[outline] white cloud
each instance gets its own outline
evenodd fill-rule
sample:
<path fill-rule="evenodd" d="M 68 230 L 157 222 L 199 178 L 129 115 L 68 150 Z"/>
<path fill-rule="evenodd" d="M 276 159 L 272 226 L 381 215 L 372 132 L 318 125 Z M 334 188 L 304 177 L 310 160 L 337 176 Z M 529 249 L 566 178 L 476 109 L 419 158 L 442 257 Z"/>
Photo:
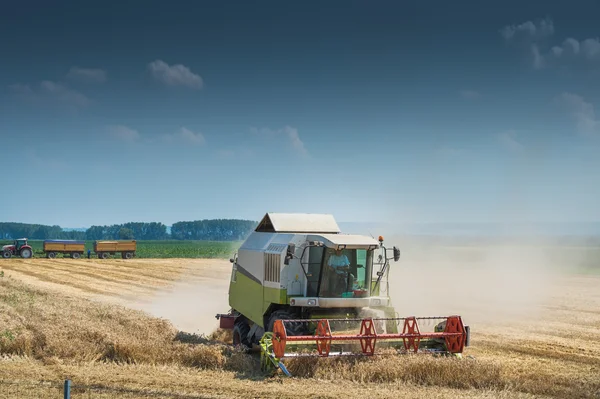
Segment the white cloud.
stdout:
<path fill-rule="evenodd" d="M 590 39 L 585 39 L 582 43 L 583 54 L 589 58 L 594 58 L 594 59 L 600 56 L 600 38 L 588 38 Z"/>
<path fill-rule="evenodd" d="M 132 143 L 137 141 L 142 137 L 138 131 L 122 125 L 117 125 L 115 126 L 109 126 L 108 130 L 112 137 L 116 138 L 116 139 Z"/>
<path fill-rule="evenodd" d="M 91 102 L 85 95 L 62 84 L 52 81 L 42 81 L 39 86 L 39 88 L 33 88 L 29 85 L 18 84 L 14 84 L 8 87 L 21 98 L 34 102 L 50 101 L 53 103 L 57 103 L 75 106 L 86 106 Z"/>
<path fill-rule="evenodd" d="M 481 96 L 479 92 L 474 90 L 461 90 L 459 93 L 463 98 L 472 100 L 475 99 L 480 98 L 480 96 Z"/>
<path fill-rule="evenodd" d="M 286 135 L 287 135 L 293 147 L 300 153 L 306 156 L 307 152 L 307 151 L 304 145 L 299 136 L 297 129 L 287 126 L 283 128 Z"/>
<path fill-rule="evenodd" d="M 171 65 L 171 66 L 161 60 L 156 60 L 148 64 L 148 68 L 154 77 L 158 80 L 169 86 L 183 86 L 195 89 L 199 89 L 203 87 L 203 80 L 199 75 L 195 74 L 187 67 L 181 64 Z"/>
<path fill-rule="evenodd" d="M 545 61 L 543 55 L 541 54 L 537 45 L 533 44 L 531 48 L 532 51 L 533 65 L 535 69 L 542 69 L 545 65 Z"/>
<path fill-rule="evenodd" d="M 567 108 L 575 122 L 578 130 L 580 134 L 590 137 L 600 137 L 600 121 L 596 118 L 594 105 L 584 100 L 584 98 L 576 94 L 565 92 L 559 96 L 559 99 L 563 105 Z"/>
<path fill-rule="evenodd" d="M 536 69 L 541 69 L 542 67 L 556 65 L 560 62 L 566 63 L 570 61 L 579 60 L 584 60 L 589 62 L 594 61 L 600 61 L 600 38 L 591 38 L 580 41 L 571 37 L 569 37 L 562 42 L 562 44 L 553 46 L 546 52 L 542 54 L 534 43 L 532 46 L 533 58 L 533 64 Z"/>
<path fill-rule="evenodd" d="M 193 145 L 203 145 L 206 141 L 204 136 L 201 132 L 196 133 L 190 130 L 183 126 L 178 132 L 170 134 L 166 134 L 162 136 L 164 140 L 170 143 L 182 143 Z"/>
<path fill-rule="evenodd" d="M 545 18 L 535 22 L 531 21 L 527 21 L 518 25 L 508 25 L 500 29 L 500 33 L 507 41 L 517 39 L 520 35 L 530 39 L 538 40 L 550 36 L 554 33 L 554 26 L 553 21 L 549 18 Z"/>
<path fill-rule="evenodd" d="M 562 54 L 564 50 L 562 47 L 558 46 L 553 46 L 551 50 L 553 56 L 558 57 L 560 57 Z"/>
<path fill-rule="evenodd" d="M 571 38 L 569 38 L 564 41 L 563 46 L 561 53 L 562 54 L 566 49 L 566 52 L 569 52 L 575 55 L 579 54 L 580 46 L 579 41 L 576 41 L 578 40 Z"/>
<path fill-rule="evenodd" d="M 107 74 L 105 70 L 99 69 L 82 68 L 74 66 L 69 71 L 67 74 L 67 78 L 74 80 L 88 82 L 97 83 L 101 83 L 106 82 L 107 78 Z"/>
<path fill-rule="evenodd" d="M 41 86 L 42 90 L 51 95 L 54 96 L 61 101 L 77 105 L 86 105 L 89 103 L 89 99 L 81 93 L 75 90 L 69 88 L 61 84 L 55 82 L 49 81 L 42 81 Z"/>
<path fill-rule="evenodd" d="M 554 26 L 551 19 L 546 18 L 535 22 L 527 21 L 519 25 L 512 25 L 506 26 L 500 30 L 500 34 L 509 42 L 513 41 L 518 42 L 526 46 L 530 51 L 532 64 L 535 69 L 540 69 L 552 65 L 559 60 L 565 61 L 578 58 L 589 60 L 600 60 L 600 38 L 588 38 L 581 41 L 571 37 L 567 38 L 560 44 L 549 47 L 543 45 L 541 40 L 554 34 Z"/>
<path fill-rule="evenodd" d="M 195 133 L 188 129 L 184 127 L 182 127 L 178 135 L 185 141 L 191 144 L 196 145 L 202 145 L 205 143 L 205 139 L 202 133 L 198 132 L 199 133 Z"/>
<path fill-rule="evenodd" d="M 589 60 L 600 60 L 600 38 L 589 38 L 582 41 L 572 38 L 568 38 L 563 41 L 562 45 L 553 46 L 549 55 L 555 58 L 577 57 L 581 56 Z"/>
<path fill-rule="evenodd" d="M 251 132 L 254 134 L 273 139 L 273 138 L 282 136 L 286 137 L 290 144 L 296 151 L 302 155 L 308 155 L 308 152 L 303 142 L 300 137 L 297 129 L 289 126 L 286 126 L 282 128 L 275 130 L 268 128 L 251 128 Z"/>
<path fill-rule="evenodd" d="M 498 134 L 498 139 L 502 145 L 512 152 L 519 153 L 523 152 L 525 148 L 516 138 L 517 134 L 513 129 Z"/>

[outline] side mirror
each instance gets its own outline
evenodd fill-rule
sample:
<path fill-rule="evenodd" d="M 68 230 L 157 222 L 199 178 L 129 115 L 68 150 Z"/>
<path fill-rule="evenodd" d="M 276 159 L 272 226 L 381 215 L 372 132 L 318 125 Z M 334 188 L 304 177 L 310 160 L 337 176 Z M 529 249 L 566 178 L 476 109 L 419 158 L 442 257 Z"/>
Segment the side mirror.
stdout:
<path fill-rule="evenodd" d="M 400 258 L 400 250 L 398 248 L 394 247 L 393 248 L 394 261 L 397 262 Z"/>
<path fill-rule="evenodd" d="M 287 252 L 285 257 L 284 262 L 285 265 L 289 265 L 289 260 L 292 259 L 293 259 L 295 251 L 295 244 L 289 244 L 287 248 Z"/>
<path fill-rule="evenodd" d="M 234 258 L 230 258 L 230 262 L 233 263 L 234 263 Z"/>

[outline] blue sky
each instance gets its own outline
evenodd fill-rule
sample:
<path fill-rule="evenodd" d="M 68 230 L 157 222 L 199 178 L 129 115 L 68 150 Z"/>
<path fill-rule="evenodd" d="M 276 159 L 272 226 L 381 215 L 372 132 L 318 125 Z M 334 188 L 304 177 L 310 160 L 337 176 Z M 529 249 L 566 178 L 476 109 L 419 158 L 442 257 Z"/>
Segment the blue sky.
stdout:
<path fill-rule="evenodd" d="M 0 129 L 4 145 L 0 163 L 6 179 L 0 203 L 0 220 L 50 224 L 72 227 L 140 221 L 172 222 L 208 218 L 240 218 L 258 220 L 266 211 L 332 213 L 339 221 L 356 222 L 569 222 L 600 221 L 600 79 L 599 5 L 592 1 L 551 2 L 431 2 L 418 5 L 391 1 L 270 2 L 131 1 L 86 5 L 66 0 L 59 5 L 38 1 L 26 1 L 3 6 L 0 15 Z"/>

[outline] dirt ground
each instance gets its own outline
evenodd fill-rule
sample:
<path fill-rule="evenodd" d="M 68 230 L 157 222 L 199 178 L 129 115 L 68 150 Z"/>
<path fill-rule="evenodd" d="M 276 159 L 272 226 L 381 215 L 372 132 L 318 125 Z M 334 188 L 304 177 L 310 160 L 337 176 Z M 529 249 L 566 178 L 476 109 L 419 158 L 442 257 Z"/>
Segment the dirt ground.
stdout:
<path fill-rule="evenodd" d="M 362 384 L 355 381 L 340 381 L 338 386 L 353 397 L 469 397 L 600 397 L 600 275 L 556 273 L 543 281 L 543 293 L 538 283 L 520 281 L 533 277 L 517 267 L 515 278 L 490 275 L 485 273 L 478 277 L 477 273 L 467 267 L 452 273 L 453 277 L 431 276 L 429 283 L 422 282 L 421 296 L 415 296 L 419 286 L 418 276 L 407 269 L 393 277 L 392 296 L 401 316 L 426 316 L 429 311 L 463 313 L 472 330 L 471 346 L 464 351 L 466 357 L 498 363 L 520 388 L 491 392 L 486 389 L 464 390 L 399 382 Z M 186 259 L 101 260 L 89 259 L 10 259 L 0 263 L 0 269 L 8 276 L 32 286 L 69 296 L 121 305 L 169 320 L 176 328 L 189 333 L 210 333 L 218 326 L 215 313 L 228 311 L 227 294 L 231 266 L 228 260 Z M 143 366 L 128 371 L 128 366 L 90 364 L 80 369 L 92 381 L 103 367 L 114 371 L 119 379 L 131 381 L 141 369 L 150 386 L 153 374 L 161 372 L 161 379 L 178 381 L 207 397 L 307 397 L 338 397 L 331 390 L 328 378 L 310 380 L 280 379 L 273 381 L 238 379 L 235 374 L 216 371 L 198 371 L 178 368 Z M 25 360 L 0 361 L 4 375 L 45 375 L 53 367 Z M 471 284 L 479 284 L 477 288 L 461 289 L 461 285 L 453 285 L 457 280 L 465 281 L 468 274 Z M 412 288 L 403 289 L 406 280 L 411 281 Z M 73 366 L 62 365 L 61 373 Z"/>

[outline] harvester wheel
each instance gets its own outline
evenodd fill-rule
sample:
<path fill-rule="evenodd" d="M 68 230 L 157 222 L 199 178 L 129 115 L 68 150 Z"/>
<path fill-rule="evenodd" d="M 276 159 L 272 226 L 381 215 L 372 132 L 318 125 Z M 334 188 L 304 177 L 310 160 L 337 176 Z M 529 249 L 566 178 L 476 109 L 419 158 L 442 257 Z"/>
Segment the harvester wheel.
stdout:
<path fill-rule="evenodd" d="M 23 258 L 31 258 L 32 256 L 32 250 L 29 248 L 23 248 L 20 252 L 20 256 Z"/>
<path fill-rule="evenodd" d="M 295 315 L 288 311 L 283 309 L 279 309 L 272 313 L 269 319 L 268 327 L 267 331 L 272 332 L 274 327 L 274 324 L 277 319 L 286 320 L 293 320 L 298 318 Z M 286 331 L 287 335 L 294 336 L 302 335 L 307 334 L 306 327 L 300 322 L 296 323 L 285 323 Z"/>
<path fill-rule="evenodd" d="M 242 318 L 238 318 L 234 324 L 233 333 L 233 338 L 232 336 L 234 346 L 240 346 L 244 349 L 251 349 L 251 344 L 248 339 L 247 335 L 250 330 L 248 323 Z"/>

